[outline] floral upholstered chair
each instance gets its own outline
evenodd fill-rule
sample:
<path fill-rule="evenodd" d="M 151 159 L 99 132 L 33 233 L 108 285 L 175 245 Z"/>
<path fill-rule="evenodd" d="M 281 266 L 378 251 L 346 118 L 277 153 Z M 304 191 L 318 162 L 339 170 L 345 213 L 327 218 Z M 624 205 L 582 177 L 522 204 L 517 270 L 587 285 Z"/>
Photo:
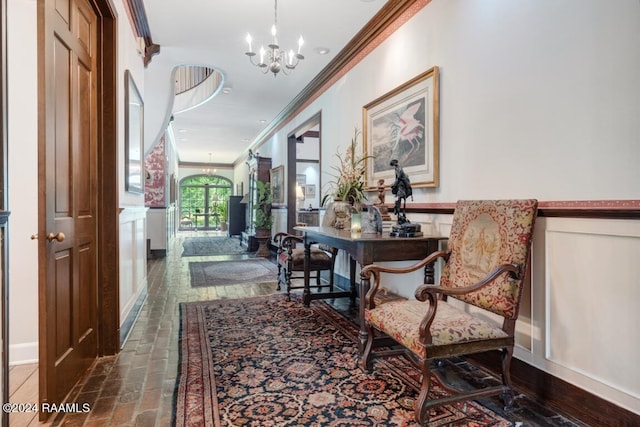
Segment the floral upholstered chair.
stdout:
<path fill-rule="evenodd" d="M 454 212 L 447 252 L 435 252 L 411 267 L 396 268 L 371 265 L 364 268 L 360 276 L 371 286 L 365 298 L 364 314 L 367 336 L 361 356 L 361 367 L 368 371 L 372 369 L 374 357 L 406 354 L 421 370 L 422 378 L 421 388 L 414 407 L 416 421 L 423 426 L 429 421 L 429 409 L 438 405 L 500 393 L 506 406 L 511 406 L 514 397 L 509 374 L 514 342 L 515 323 L 518 316 L 523 284 L 527 273 L 533 229 L 537 211 L 537 200 L 517 200 L 458 201 Z M 439 399 L 429 399 L 431 364 L 433 360 L 498 349 L 502 355 L 502 384 L 470 391 Z M 439 285 L 420 285 L 415 292 L 415 299 L 392 301 L 377 305 L 374 298 L 380 286 L 381 273 L 399 274 L 417 270 L 440 258 L 445 260 Z M 501 316 L 502 324 L 496 323 L 462 309 L 448 297 L 476 306 Z M 386 339 L 388 345 L 388 336 L 398 344 L 376 350 L 376 339 Z"/>
<path fill-rule="evenodd" d="M 277 247 L 278 282 L 276 290 L 281 290 L 281 285 L 286 286 L 287 298 L 290 301 L 290 292 L 294 289 L 304 289 L 304 283 L 293 284 L 292 279 L 304 279 L 304 253 L 303 240 L 301 237 L 281 232 L 274 236 L 274 243 Z M 321 247 L 315 245 L 310 247 L 310 274 L 315 271 L 316 288 L 320 289 L 327 286 L 332 293 L 334 278 L 334 269 L 337 249 Z M 329 280 L 328 284 L 321 283 L 321 271 L 329 270 Z"/>

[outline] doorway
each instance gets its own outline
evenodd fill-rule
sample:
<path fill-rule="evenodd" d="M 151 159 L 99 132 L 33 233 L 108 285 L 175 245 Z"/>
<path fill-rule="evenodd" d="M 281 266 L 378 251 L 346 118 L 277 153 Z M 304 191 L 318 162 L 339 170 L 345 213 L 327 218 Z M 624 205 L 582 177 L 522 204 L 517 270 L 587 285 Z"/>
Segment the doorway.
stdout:
<path fill-rule="evenodd" d="M 200 175 L 188 177 L 182 180 L 180 184 L 180 217 L 182 221 L 190 221 L 190 227 L 196 230 L 221 230 L 225 231 L 228 220 L 228 209 L 229 197 L 232 193 L 232 181 L 226 178 L 221 176 Z"/>
<path fill-rule="evenodd" d="M 299 221 L 299 211 L 306 214 L 314 212 L 319 216 L 322 183 L 321 174 L 321 111 L 305 122 L 287 137 L 287 233 L 294 234 L 293 228 Z M 307 152 L 303 148 L 306 138 L 313 140 L 314 146 L 313 150 Z M 310 175 L 304 172 L 306 168 L 301 168 L 302 163 L 314 170 Z M 301 221 L 307 223 L 309 221 Z"/>

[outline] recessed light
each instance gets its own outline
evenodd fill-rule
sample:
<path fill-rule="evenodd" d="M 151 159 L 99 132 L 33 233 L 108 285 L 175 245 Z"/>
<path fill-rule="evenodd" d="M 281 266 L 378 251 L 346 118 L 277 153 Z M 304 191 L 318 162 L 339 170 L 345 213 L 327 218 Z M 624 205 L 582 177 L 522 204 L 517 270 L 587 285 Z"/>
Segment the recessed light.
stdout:
<path fill-rule="evenodd" d="M 187 132 L 187 130 L 182 128 L 177 130 L 179 131 L 177 132 L 183 133 Z"/>
<path fill-rule="evenodd" d="M 262 124 L 265 124 L 266 122 L 266 120 L 265 119 L 261 119 L 259 122 Z"/>
<path fill-rule="evenodd" d="M 222 91 L 224 94 L 228 94 L 232 92 L 232 88 L 228 87 L 224 87 L 222 90 Z"/>
<path fill-rule="evenodd" d="M 326 47 L 318 47 L 314 48 L 314 50 L 317 54 L 321 55 L 325 55 L 329 53 L 330 51 L 330 49 Z"/>

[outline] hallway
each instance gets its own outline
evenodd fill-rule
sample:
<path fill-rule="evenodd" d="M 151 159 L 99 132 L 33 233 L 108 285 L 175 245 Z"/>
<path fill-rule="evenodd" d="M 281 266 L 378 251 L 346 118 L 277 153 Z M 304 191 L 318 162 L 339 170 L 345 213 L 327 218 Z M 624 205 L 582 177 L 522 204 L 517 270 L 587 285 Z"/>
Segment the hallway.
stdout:
<path fill-rule="evenodd" d="M 185 237 L 194 236 L 215 235 L 216 232 L 201 232 L 190 231 L 179 233 L 167 257 L 159 259 L 150 259 L 148 263 L 148 297 L 121 353 L 116 356 L 99 359 L 87 377 L 77 385 L 69 402 L 81 403 L 89 402 L 91 410 L 87 413 L 60 415 L 50 423 L 38 423 L 36 413 L 11 414 L 10 427 L 35 426 L 157 426 L 162 427 L 171 425 L 173 397 L 178 365 L 179 303 L 184 302 L 266 295 L 276 292 L 273 285 L 236 285 L 195 288 L 190 286 L 189 261 L 236 259 L 246 259 L 249 255 L 195 257 L 181 258 L 182 244 Z M 513 425 L 532 426 L 580 426 L 550 410 L 539 407 L 521 394 L 517 400 L 516 419 L 521 420 Z M 37 365 L 24 365 L 12 367 L 10 380 L 12 388 L 11 402 L 19 403 L 37 401 Z M 348 310 L 348 301 L 336 300 L 334 304 L 341 311 Z"/>
<path fill-rule="evenodd" d="M 77 385 L 69 402 L 90 402 L 91 410 L 87 413 L 69 414 L 47 423 L 38 423 L 36 413 L 16 413 L 10 415 L 10 427 L 59 425 L 74 426 L 167 426 L 171 423 L 173 396 L 178 364 L 179 302 L 263 295 L 275 292 L 275 286 L 255 285 L 250 287 L 239 285 L 191 288 L 188 261 L 236 259 L 246 259 L 249 255 L 195 257 L 181 258 L 182 244 L 185 237 L 220 235 L 220 232 L 187 231 L 180 232 L 166 258 L 148 260 L 148 297 L 128 338 L 124 347 L 118 356 L 99 358 L 89 375 Z M 10 372 L 11 402 L 22 403 L 37 401 L 38 374 L 36 364 L 12 367 Z"/>

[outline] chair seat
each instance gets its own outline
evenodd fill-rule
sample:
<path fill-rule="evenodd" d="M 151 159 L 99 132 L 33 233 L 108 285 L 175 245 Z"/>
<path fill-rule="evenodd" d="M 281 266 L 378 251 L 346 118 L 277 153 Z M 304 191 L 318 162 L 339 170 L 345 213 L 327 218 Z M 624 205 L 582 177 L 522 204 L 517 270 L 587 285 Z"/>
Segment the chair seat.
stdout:
<path fill-rule="evenodd" d="M 332 257 L 325 251 L 315 247 L 311 247 L 310 252 L 310 270 L 329 269 L 332 264 Z M 293 248 L 291 255 L 291 269 L 297 271 L 302 271 L 304 268 L 304 248 Z M 279 256 L 279 262 L 285 264 L 288 262 L 288 252 L 282 252 Z"/>
<path fill-rule="evenodd" d="M 428 357 L 427 350 L 420 345 L 419 332 L 419 326 L 427 311 L 428 303 L 415 300 L 401 300 L 388 302 L 369 310 L 365 311 L 365 317 L 371 324 L 417 355 L 424 358 Z M 444 301 L 438 301 L 436 314 L 430 328 L 432 335 L 432 346 L 438 346 L 494 338 L 504 338 L 509 336 L 501 328 L 496 325 L 473 316 L 459 309 Z"/>

